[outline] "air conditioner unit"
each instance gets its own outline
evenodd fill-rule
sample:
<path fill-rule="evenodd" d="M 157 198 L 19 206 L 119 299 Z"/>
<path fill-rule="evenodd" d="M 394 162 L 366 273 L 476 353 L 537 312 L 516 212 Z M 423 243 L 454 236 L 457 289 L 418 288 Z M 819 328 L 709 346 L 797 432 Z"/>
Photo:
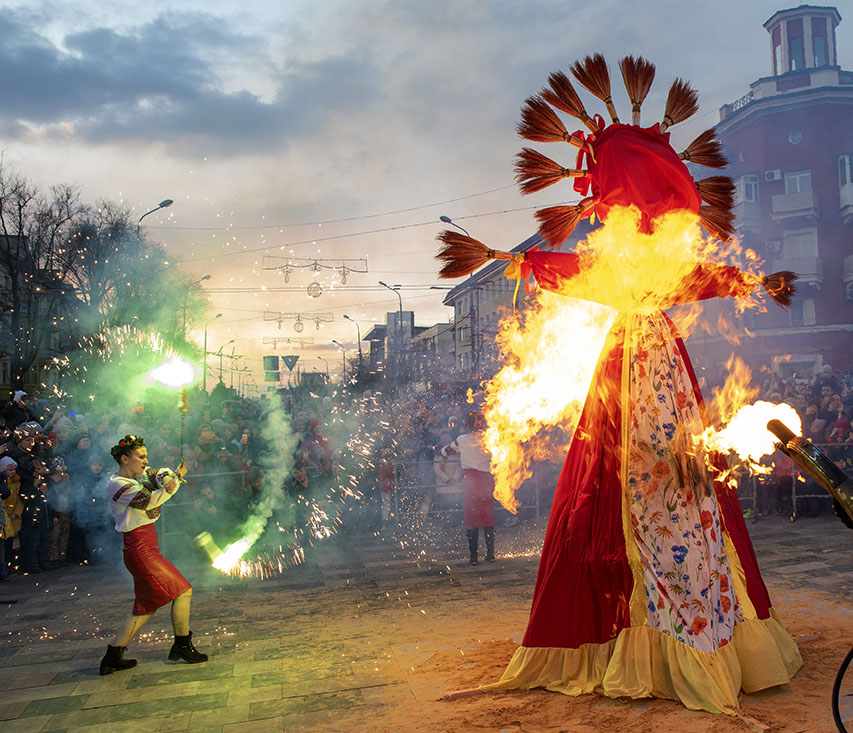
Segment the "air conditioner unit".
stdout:
<path fill-rule="evenodd" d="M 765 171 L 765 181 L 769 182 L 774 181 L 778 181 L 782 179 L 782 171 L 778 169 L 773 170 L 769 170 Z"/>
<path fill-rule="evenodd" d="M 847 282 L 845 285 L 845 290 L 846 300 L 853 301 L 853 282 Z"/>

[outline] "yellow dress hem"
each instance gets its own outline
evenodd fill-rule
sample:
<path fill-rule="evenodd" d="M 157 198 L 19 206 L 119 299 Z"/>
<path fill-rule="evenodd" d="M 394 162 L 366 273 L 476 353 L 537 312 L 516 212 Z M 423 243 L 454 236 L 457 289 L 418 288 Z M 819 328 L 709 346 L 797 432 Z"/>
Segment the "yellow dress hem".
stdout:
<path fill-rule="evenodd" d="M 578 648 L 518 647 L 500 681 L 480 686 L 483 691 L 542 688 L 571 696 L 595 692 L 610 697 L 648 698 L 653 697 L 677 700 L 690 709 L 732 714 L 738 710 L 738 697 L 741 691 L 748 693 L 787 683 L 802 665 L 802 659 L 794 641 L 783 627 L 772 608 L 770 618 L 747 620 L 735 626 L 732 642 L 711 653 L 703 652 L 647 626 L 636 626 L 623 629 L 617 637 L 603 644 L 586 644 Z"/>

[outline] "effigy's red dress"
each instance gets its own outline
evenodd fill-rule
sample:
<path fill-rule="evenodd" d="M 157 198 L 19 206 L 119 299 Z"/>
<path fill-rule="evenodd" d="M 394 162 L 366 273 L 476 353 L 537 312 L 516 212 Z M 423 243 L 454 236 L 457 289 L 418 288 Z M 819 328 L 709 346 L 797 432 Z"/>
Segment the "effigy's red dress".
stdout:
<path fill-rule="evenodd" d="M 486 691 L 541 687 L 571 695 L 596 692 L 612 697 L 662 697 L 681 701 L 687 708 L 726 713 L 738 708 L 738 694 L 787 683 L 803 662 L 796 646 L 777 618 L 761 576 L 736 494 L 713 477 L 691 439 L 706 427 L 702 397 L 683 342 L 663 309 L 685 301 L 744 294 L 744 284 L 736 268 L 697 263 L 684 282 L 670 294 L 656 294 L 656 303 L 620 312 L 609 333 L 555 491 L 526 634 L 500 681 L 483 687 Z M 572 280 L 584 266 L 584 259 L 574 254 L 531 252 L 524 265 L 542 288 L 571 295 Z M 698 203 L 684 198 L 680 208 L 696 210 Z M 641 130 L 640 143 L 654 134 Z M 595 299 L 610 306 L 605 295 Z"/>

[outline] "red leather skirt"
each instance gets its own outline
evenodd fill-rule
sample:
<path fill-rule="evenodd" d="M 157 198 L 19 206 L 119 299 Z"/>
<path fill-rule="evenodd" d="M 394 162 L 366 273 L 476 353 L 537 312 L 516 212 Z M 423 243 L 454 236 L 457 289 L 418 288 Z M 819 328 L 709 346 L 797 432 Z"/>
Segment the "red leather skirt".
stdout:
<path fill-rule="evenodd" d="M 123 551 L 124 563 L 134 579 L 135 600 L 132 615 L 149 615 L 157 609 L 173 600 L 191 588 L 190 582 L 167 560 L 160 553 L 158 539 L 154 522 L 124 533 Z"/>
<path fill-rule="evenodd" d="M 463 525 L 467 528 L 484 527 L 494 527 L 494 479 L 490 473 L 472 469 L 464 470 L 462 486 L 464 509 Z"/>

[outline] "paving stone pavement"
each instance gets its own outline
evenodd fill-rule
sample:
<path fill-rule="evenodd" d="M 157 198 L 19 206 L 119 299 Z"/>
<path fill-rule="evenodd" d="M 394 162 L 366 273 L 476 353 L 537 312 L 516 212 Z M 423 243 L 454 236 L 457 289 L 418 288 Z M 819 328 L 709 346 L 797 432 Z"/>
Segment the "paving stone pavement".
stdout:
<path fill-rule="evenodd" d="M 199 649 L 212 655 L 207 665 L 170 664 L 165 661 L 171 640 L 168 610 L 161 609 L 129 650 L 140 664 L 131 670 L 100 678 L 97 668 L 106 644 L 131 608 L 132 582 L 122 566 L 73 567 L 34 576 L 17 576 L 0 587 L 0 601 L 17 600 L 0 606 L 0 730 L 15 731 L 213 731 L 352 730 L 353 710 L 366 731 L 379 708 L 387 715 L 404 702 L 435 700 L 447 691 L 409 677 L 408 671 L 437 652 L 471 642 L 470 625 L 460 627 L 460 619 L 493 618 L 497 609 L 507 612 L 515 624 L 502 638 L 520 639 L 533 588 L 544 524 L 529 521 L 498 531 L 498 563 L 472 566 L 465 562 L 461 533 L 432 532 L 418 536 L 342 533 L 310 554 L 306 562 L 270 579 L 232 579 L 221 575 L 197 558 L 183 557 L 175 561 L 194 584 L 192 624 Z M 853 535 L 832 516 L 791 521 L 778 517 L 764 517 L 749 525 L 765 580 L 777 590 L 776 604 L 784 613 L 785 597 L 777 591 L 787 586 L 813 590 L 826 603 L 850 608 L 853 586 L 850 563 Z M 399 730 L 414 730 L 430 721 L 399 720 Z M 335 721 L 345 711 L 348 716 L 346 726 Z"/>

